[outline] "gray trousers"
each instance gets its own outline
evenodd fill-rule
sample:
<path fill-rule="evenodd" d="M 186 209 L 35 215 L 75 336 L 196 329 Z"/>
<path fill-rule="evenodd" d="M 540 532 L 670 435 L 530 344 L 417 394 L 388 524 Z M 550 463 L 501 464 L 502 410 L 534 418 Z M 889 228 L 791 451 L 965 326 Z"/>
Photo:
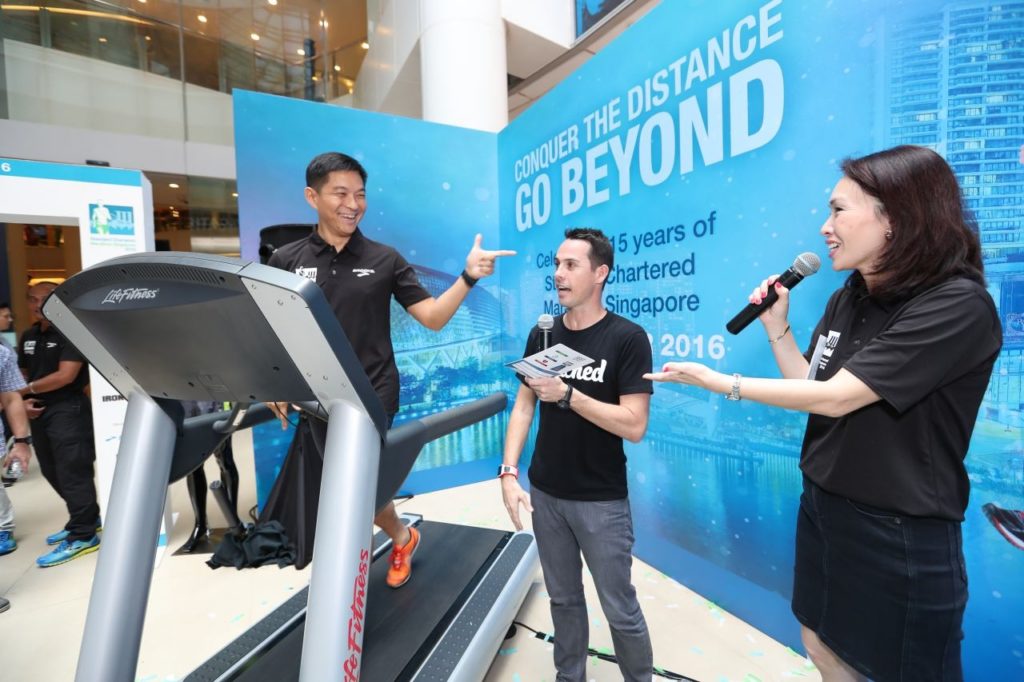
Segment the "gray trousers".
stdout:
<path fill-rule="evenodd" d="M 8 531 L 13 532 L 15 528 L 15 518 L 13 505 L 10 500 L 5 488 L 0 483 L 0 531 Z"/>
<path fill-rule="evenodd" d="M 554 660 L 558 682 L 585 682 L 589 631 L 589 621 L 583 588 L 581 552 L 592 575 L 602 608 L 610 627 L 614 648 L 624 680 L 631 682 L 651 682 L 653 667 L 653 655 L 648 629 L 631 581 L 632 549 L 634 541 L 631 513 L 628 498 L 610 501 L 577 501 L 552 497 L 533 487 L 531 491 L 533 529 L 549 597 L 554 630 Z"/>

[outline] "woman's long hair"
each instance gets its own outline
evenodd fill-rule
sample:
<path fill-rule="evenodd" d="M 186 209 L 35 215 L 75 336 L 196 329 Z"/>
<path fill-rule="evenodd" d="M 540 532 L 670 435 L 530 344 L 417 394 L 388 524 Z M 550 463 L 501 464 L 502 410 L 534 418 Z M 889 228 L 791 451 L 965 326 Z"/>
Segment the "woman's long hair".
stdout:
<path fill-rule="evenodd" d="M 845 159 L 842 164 L 843 173 L 879 202 L 878 211 L 887 218 L 892 234 L 872 273 L 876 280 L 869 293 L 878 298 L 905 298 L 954 277 L 966 277 L 985 285 L 977 226 L 963 202 L 959 185 L 952 170 L 943 158 L 926 147 L 903 145 L 855 159 Z M 849 286 L 864 286 L 863 276 L 855 272 L 848 281 Z"/>

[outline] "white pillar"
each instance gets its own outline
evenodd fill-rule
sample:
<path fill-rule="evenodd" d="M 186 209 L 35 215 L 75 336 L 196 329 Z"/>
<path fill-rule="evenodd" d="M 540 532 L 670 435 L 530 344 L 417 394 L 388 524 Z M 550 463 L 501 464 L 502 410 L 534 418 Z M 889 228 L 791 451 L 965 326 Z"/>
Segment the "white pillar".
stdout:
<path fill-rule="evenodd" d="M 500 131 L 508 123 L 508 107 L 505 29 L 501 14 L 501 0 L 420 0 L 422 30 L 420 42 L 423 120 L 494 132 Z"/>

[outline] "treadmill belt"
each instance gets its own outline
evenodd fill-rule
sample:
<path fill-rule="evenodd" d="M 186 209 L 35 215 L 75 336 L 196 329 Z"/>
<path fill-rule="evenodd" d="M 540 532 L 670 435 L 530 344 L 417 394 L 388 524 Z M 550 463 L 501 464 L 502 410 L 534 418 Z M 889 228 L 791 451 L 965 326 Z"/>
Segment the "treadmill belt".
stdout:
<path fill-rule="evenodd" d="M 502 531 L 425 521 L 418 526 L 422 534 L 422 544 L 415 554 L 412 575 L 408 583 L 394 590 L 385 585 L 389 553 L 374 562 L 370 569 L 361 679 L 379 682 L 409 678 L 428 653 L 420 650 L 436 629 L 442 630 L 458 609 L 460 598 L 479 578 L 489 561 L 510 534 Z M 304 617 L 278 644 L 260 656 L 234 679 L 249 682 L 272 680 L 283 682 L 298 681 L 304 625 Z"/>

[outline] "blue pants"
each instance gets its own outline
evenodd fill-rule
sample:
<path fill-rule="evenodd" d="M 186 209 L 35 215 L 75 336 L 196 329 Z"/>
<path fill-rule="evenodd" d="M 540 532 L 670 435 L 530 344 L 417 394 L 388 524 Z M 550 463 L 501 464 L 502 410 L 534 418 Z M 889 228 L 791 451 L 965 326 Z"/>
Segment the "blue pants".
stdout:
<path fill-rule="evenodd" d="M 649 632 L 631 581 L 632 550 L 634 538 L 628 498 L 608 501 L 576 501 L 552 497 L 533 487 L 531 492 L 533 528 L 550 602 L 554 629 L 554 660 L 558 682 L 585 682 L 589 631 L 589 622 L 583 587 L 581 554 L 591 572 L 603 611 L 610 627 L 614 648 L 624 680 L 649 682 L 652 678 L 653 658 Z"/>

